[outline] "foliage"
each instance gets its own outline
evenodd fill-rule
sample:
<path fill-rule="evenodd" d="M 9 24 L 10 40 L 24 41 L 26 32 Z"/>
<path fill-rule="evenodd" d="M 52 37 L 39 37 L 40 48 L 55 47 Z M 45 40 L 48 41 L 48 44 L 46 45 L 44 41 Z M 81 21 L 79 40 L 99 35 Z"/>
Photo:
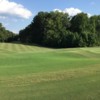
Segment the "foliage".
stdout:
<path fill-rule="evenodd" d="M 24 29 L 19 32 L 19 35 L 21 42 L 28 43 L 33 43 L 46 46 L 53 47 L 83 47 L 92 46 L 96 46 L 100 45 L 100 16 L 92 16 L 89 18 L 87 14 L 83 13 L 78 14 L 72 17 L 72 18 L 65 13 L 59 12 L 55 11 L 57 12 L 39 12 L 34 18 L 31 24 L 29 25 Z"/>
<path fill-rule="evenodd" d="M 14 33 L 7 30 L 3 27 L 1 23 L 0 24 L 0 42 L 6 42 L 17 41 L 19 39 L 15 37 L 19 36 L 14 34 Z"/>

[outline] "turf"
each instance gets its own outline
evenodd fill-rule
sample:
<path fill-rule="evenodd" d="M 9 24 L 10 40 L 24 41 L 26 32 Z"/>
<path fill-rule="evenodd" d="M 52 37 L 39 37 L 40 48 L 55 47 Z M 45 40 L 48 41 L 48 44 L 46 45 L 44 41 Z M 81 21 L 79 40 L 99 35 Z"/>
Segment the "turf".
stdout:
<path fill-rule="evenodd" d="M 100 49 L 99 47 L 89 48 L 81 48 L 61 49 L 53 49 L 34 46 L 28 45 L 9 43 L 0 43 L 0 100 L 100 100 Z"/>

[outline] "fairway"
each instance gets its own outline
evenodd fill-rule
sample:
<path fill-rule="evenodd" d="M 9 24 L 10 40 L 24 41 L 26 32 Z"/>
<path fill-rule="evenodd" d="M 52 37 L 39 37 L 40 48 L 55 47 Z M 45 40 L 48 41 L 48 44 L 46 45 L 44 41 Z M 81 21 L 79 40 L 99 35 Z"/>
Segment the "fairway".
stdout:
<path fill-rule="evenodd" d="M 12 43 L 0 43 L 0 100 L 100 100 L 100 47 L 86 48 L 75 48 L 57 49 L 53 49 L 35 46 L 29 45 L 20 44 Z"/>

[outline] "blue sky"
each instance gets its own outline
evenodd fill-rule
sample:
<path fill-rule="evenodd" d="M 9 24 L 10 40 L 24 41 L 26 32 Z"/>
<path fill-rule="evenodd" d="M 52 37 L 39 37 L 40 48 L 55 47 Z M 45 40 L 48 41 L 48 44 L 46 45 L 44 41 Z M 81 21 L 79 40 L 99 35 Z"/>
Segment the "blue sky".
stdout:
<path fill-rule="evenodd" d="M 61 11 L 66 12 L 66 11 L 70 13 L 71 11 L 71 15 L 74 11 L 74 13 L 78 11 L 79 12 L 83 12 L 93 15 L 99 15 L 100 13 L 100 3 L 99 5 L 100 0 L 0 0 L 0 22 L 3 23 L 4 27 L 8 28 L 7 29 L 12 31 L 18 33 L 19 30 L 24 28 L 25 27 L 29 24 L 30 24 L 34 16 L 40 11 L 53 11 L 55 9 L 59 9 Z"/>

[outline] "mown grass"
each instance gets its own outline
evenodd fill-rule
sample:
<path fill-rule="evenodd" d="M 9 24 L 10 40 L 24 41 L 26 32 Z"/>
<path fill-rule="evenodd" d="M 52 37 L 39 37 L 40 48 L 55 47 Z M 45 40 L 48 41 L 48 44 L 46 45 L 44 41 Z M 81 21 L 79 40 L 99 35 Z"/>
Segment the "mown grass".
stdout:
<path fill-rule="evenodd" d="M 32 46 L 20 44 L 0 43 L 0 100 L 100 100 L 100 49 L 99 47 L 91 48 L 82 48 L 62 49 L 52 49 L 34 46 Z"/>

